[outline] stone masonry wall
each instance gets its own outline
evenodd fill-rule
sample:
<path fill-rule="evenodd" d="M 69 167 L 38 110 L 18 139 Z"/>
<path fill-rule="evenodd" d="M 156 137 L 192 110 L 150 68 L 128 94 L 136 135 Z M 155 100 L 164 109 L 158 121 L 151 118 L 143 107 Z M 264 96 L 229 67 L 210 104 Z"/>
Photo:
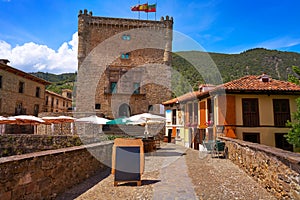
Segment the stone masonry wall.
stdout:
<path fill-rule="evenodd" d="M 171 98 L 171 59 L 173 28 L 173 18 L 168 16 L 162 17 L 160 21 L 131 19 L 100 17 L 93 16 L 91 11 L 84 10 L 79 12 L 78 19 L 78 77 L 77 81 L 78 85 L 76 93 L 76 112 L 89 112 L 96 111 L 109 118 L 116 118 L 122 116 L 122 109 L 124 105 L 129 107 L 130 114 L 135 114 L 148 112 L 149 107 L 165 101 Z M 111 83 L 117 83 L 117 92 L 112 94 L 110 90 Z M 133 94 L 136 84 L 140 84 L 140 94 Z M 129 39 L 123 39 L 123 35 L 129 37 Z M 96 103 L 99 108 L 95 109 Z M 122 55 L 126 54 L 127 58 Z"/>
<path fill-rule="evenodd" d="M 77 130 L 76 123 L 73 123 L 73 128 L 71 123 L 64 122 L 64 123 L 55 124 L 51 125 L 41 124 L 37 125 L 37 129 L 36 134 L 41 135 L 75 135 L 77 134 Z M 70 112 L 40 112 L 38 115 L 38 117 L 42 118 L 43 117 L 53 117 L 64 116 L 73 117 L 73 114 Z"/>
<path fill-rule="evenodd" d="M 8 116 L 15 115 L 15 111 L 17 104 L 22 104 L 22 108 L 24 112 L 28 115 L 34 115 L 34 105 L 38 105 L 40 112 L 44 103 L 45 89 L 45 85 L 29 79 L 4 70 L 0 70 L 0 75 L 6 78 L 2 80 L 3 82 L 2 88 L 0 91 L 0 97 L 2 104 L 0 108 L 0 115 Z M 19 81 L 24 82 L 24 93 L 19 93 Z M 40 97 L 36 97 L 36 87 L 40 87 Z"/>
<path fill-rule="evenodd" d="M 4 157 L 29 153 L 48 150 L 52 150 L 56 149 L 69 147 L 82 145 L 82 143 L 81 139 L 77 136 L 58 136 L 36 135 L 30 135 L 26 134 L 22 135 L 20 134 L 14 135 L 16 134 L 9 135 L 11 134 L 3 134 L 5 135 L 0 135 L 0 157 Z"/>
<path fill-rule="evenodd" d="M 78 34 L 79 38 L 78 51 L 78 66 L 80 67 L 82 63 L 84 58 L 100 43 L 117 34 L 128 30 L 142 28 L 149 28 L 156 32 L 159 31 L 166 32 L 167 29 L 173 29 L 173 18 L 168 16 L 167 15 L 165 20 L 162 16 L 161 21 L 131 19 L 115 18 L 101 17 L 97 17 L 93 16 L 91 10 L 89 13 L 85 9 L 83 13 L 80 9 L 78 17 Z M 171 42 L 166 50 L 171 52 Z M 169 42 L 172 40 L 170 35 L 170 38 L 168 38 Z"/>
<path fill-rule="evenodd" d="M 262 185 L 270 192 L 275 195 L 279 199 L 300 199 L 300 154 L 298 153 L 291 152 L 268 146 L 224 137 L 219 137 L 226 143 L 226 147 L 228 151 L 228 158 L 246 172 L 258 182 Z"/>
<path fill-rule="evenodd" d="M 81 182 L 99 170 L 106 170 L 107 166 L 103 163 L 111 163 L 111 158 L 112 142 L 108 142 L 104 143 L 100 143 L 83 146 L 71 147 L 62 149 L 46 151 L 15 156 L 0 158 L 0 199 L 10 200 L 11 199 L 54 199 L 59 194 L 71 187 Z M 91 155 L 89 151 L 93 151 L 93 154 L 101 155 L 101 159 L 106 162 L 99 162 L 96 158 Z"/>

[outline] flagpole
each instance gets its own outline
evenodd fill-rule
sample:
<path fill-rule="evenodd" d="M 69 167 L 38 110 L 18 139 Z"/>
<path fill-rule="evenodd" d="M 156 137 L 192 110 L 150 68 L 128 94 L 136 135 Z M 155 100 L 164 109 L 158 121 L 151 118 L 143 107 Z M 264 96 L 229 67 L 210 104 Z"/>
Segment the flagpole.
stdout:
<path fill-rule="evenodd" d="M 155 20 L 156 22 L 156 18 L 157 6 L 157 0 L 156 0 L 156 4 L 155 7 L 156 5 L 155 10 Z"/>
<path fill-rule="evenodd" d="M 138 12 L 138 19 L 140 19 L 140 9 Z M 138 5 L 140 5 L 140 0 L 138 1 Z"/>
<path fill-rule="evenodd" d="M 148 19 L 148 10 L 147 12 L 147 21 Z M 148 8 L 148 0 L 147 2 L 147 10 Z"/>

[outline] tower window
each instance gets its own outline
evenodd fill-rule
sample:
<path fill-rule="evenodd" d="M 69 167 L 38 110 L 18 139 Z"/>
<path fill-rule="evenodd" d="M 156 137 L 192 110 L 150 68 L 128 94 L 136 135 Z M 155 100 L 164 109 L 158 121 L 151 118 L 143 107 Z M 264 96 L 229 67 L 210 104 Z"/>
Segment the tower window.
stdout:
<path fill-rule="evenodd" d="M 136 82 L 135 84 L 134 82 L 133 88 L 134 86 L 134 90 L 133 94 L 140 94 L 140 83 Z"/>
<path fill-rule="evenodd" d="M 110 92 L 113 93 L 117 93 L 117 82 L 111 82 L 110 85 Z"/>
<path fill-rule="evenodd" d="M 122 53 L 121 55 L 121 59 L 129 59 L 130 55 L 130 53 Z"/>
<path fill-rule="evenodd" d="M 96 105 L 95 103 L 95 109 L 100 110 L 101 108 L 101 104 L 97 103 Z"/>
<path fill-rule="evenodd" d="M 128 42 L 131 38 L 130 35 L 125 34 L 122 36 L 122 40 L 128 40 Z"/>

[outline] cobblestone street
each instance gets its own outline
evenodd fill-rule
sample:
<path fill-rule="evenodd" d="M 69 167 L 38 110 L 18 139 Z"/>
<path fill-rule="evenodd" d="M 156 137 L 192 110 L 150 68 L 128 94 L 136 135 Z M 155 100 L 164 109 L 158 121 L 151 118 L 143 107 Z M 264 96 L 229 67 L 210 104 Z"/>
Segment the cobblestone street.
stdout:
<path fill-rule="evenodd" d="M 218 158 L 211 158 L 211 156 L 206 154 L 201 154 L 197 151 L 168 143 L 162 145 L 160 149 L 150 154 L 146 154 L 145 159 L 145 172 L 142 177 L 142 186 L 136 186 L 136 183 L 121 183 L 117 187 L 113 187 L 114 177 L 109 171 L 98 173 L 93 177 L 90 178 L 85 182 L 60 195 L 57 199 L 136 199 L 248 199 L 252 200 L 261 199 L 276 199 L 244 172 L 229 160 Z"/>

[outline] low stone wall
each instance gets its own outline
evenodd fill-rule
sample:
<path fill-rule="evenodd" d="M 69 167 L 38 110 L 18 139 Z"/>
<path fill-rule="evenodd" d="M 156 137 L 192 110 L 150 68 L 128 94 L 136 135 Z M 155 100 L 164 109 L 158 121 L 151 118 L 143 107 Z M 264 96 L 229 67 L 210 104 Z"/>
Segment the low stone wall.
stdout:
<path fill-rule="evenodd" d="M 228 158 L 246 172 L 263 186 L 270 192 L 275 195 L 279 199 L 300 199 L 300 154 L 291 152 L 268 146 L 244 141 L 224 137 L 220 137 L 226 144 Z"/>
<path fill-rule="evenodd" d="M 35 134 L 42 135 L 75 135 L 77 134 L 77 130 L 76 123 L 71 123 L 65 122 L 63 123 L 54 124 L 50 125 L 42 124 L 37 125 L 37 129 Z M 42 112 L 38 114 L 38 117 L 42 118 L 43 117 L 54 117 L 63 116 L 74 117 L 72 112 Z"/>
<path fill-rule="evenodd" d="M 45 151 L 21 155 L 0 158 L 0 199 L 54 199 L 58 194 L 63 192 L 69 188 L 81 182 L 99 170 L 106 170 L 107 166 L 102 163 L 111 163 L 112 146 L 112 142 L 101 142 L 103 143 L 98 143 L 61 149 Z M 101 162 L 96 159 L 91 153 L 101 156 Z"/>
<path fill-rule="evenodd" d="M 0 157 L 4 157 L 8 156 L 17 155 L 36 152 L 40 151 L 57 149 L 69 147 L 82 145 L 81 139 L 77 136 L 51 136 L 43 135 L 13 134 L 3 134 L 5 135 L 0 135 Z"/>

